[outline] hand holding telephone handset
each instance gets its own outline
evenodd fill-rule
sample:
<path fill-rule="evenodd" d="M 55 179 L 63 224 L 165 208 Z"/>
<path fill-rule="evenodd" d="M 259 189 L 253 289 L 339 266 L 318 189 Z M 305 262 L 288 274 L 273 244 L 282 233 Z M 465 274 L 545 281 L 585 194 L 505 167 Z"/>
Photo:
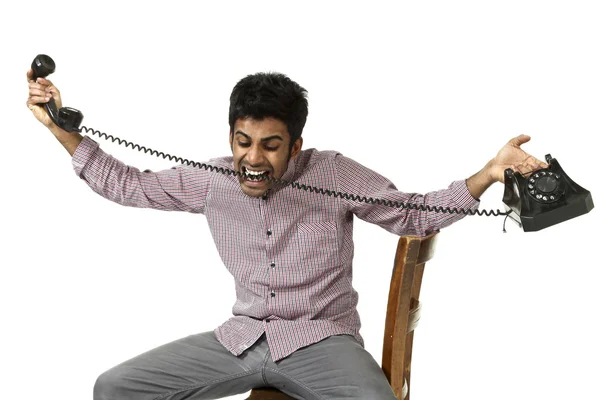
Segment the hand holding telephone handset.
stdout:
<path fill-rule="evenodd" d="M 267 176 L 263 178 L 274 183 L 316 193 L 343 198 L 353 201 L 382 205 L 395 208 L 446 213 L 458 213 L 468 215 L 504 216 L 510 217 L 527 231 L 536 231 L 589 212 L 594 207 L 590 192 L 584 189 L 568 178 L 555 159 L 547 155 L 548 168 L 536 171 L 527 179 L 518 172 L 514 172 L 510 169 L 505 170 L 505 191 L 503 199 L 506 211 L 460 209 L 407 203 L 371 198 L 324 189 L 295 182 L 289 182 Z M 56 125 L 68 132 L 80 132 L 85 131 L 144 152 L 187 165 L 228 175 L 242 176 L 242 172 L 192 161 L 153 150 L 115 137 L 80 125 L 83 119 L 83 114 L 77 110 L 66 106 L 58 110 L 53 98 L 43 105 L 51 119 Z M 48 55 L 38 55 L 32 63 L 33 79 L 43 78 L 55 71 L 55 62 Z"/>
<path fill-rule="evenodd" d="M 52 98 L 43 105 L 52 121 L 58 126 L 68 132 L 79 132 L 81 131 L 79 127 L 83 119 L 83 114 L 78 110 L 67 107 L 57 108 L 54 98 Z M 38 55 L 32 63 L 31 68 L 33 71 L 33 80 L 35 81 L 39 78 L 44 78 L 55 71 L 55 63 L 48 55 Z"/>

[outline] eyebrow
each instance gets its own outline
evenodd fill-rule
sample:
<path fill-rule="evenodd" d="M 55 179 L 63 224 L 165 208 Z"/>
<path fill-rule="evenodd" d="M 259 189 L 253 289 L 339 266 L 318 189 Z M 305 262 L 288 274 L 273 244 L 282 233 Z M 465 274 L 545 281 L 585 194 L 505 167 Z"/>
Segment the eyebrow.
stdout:
<path fill-rule="evenodd" d="M 283 138 L 279 135 L 276 134 L 265 138 L 262 138 L 261 141 L 264 142 L 275 139 L 279 139 L 279 140 L 283 141 Z M 236 130 L 236 135 L 238 134 L 244 136 L 246 139 L 251 140 L 250 136 L 239 130 L 237 132 Z"/>

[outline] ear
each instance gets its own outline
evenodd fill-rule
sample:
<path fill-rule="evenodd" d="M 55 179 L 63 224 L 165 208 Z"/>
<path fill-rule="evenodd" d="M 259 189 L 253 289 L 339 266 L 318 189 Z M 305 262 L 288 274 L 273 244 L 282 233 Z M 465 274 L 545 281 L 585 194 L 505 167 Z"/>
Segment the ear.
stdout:
<path fill-rule="evenodd" d="M 301 137 L 297 139 L 292 146 L 291 152 L 290 155 L 290 160 L 294 159 L 299 153 L 300 152 L 302 147 L 303 141 L 302 137 Z"/>
<path fill-rule="evenodd" d="M 232 150 L 233 152 L 233 132 L 231 129 L 230 132 L 229 139 L 230 147 Z"/>

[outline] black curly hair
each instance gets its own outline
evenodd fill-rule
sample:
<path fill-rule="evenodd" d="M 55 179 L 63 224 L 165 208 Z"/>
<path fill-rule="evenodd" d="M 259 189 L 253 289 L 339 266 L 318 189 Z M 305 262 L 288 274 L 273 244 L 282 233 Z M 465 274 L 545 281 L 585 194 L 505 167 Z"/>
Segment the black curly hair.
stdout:
<path fill-rule="evenodd" d="M 238 119 L 250 118 L 260 120 L 270 117 L 277 119 L 285 123 L 290 137 L 290 148 L 301 135 L 308 115 L 307 91 L 298 84 L 283 74 L 274 72 L 261 73 L 263 72 L 247 76 L 239 81 L 233 89 L 230 98 L 229 118 L 230 132 L 233 133 L 234 125 Z"/>

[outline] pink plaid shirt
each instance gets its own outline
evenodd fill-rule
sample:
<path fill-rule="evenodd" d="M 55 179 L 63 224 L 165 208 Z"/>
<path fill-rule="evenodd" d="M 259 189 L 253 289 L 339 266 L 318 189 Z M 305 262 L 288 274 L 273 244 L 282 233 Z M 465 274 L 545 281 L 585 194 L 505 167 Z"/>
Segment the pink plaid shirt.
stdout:
<path fill-rule="evenodd" d="M 461 219 L 464 215 L 401 210 L 311 193 L 291 187 L 274 187 L 265 198 L 254 198 L 243 193 L 236 177 L 181 165 L 161 172 L 142 171 L 126 165 L 102 151 L 94 140 L 85 136 L 73 156 L 72 162 L 76 173 L 95 191 L 109 200 L 128 206 L 201 213 L 206 216 L 215 243 L 225 266 L 234 277 L 237 298 L 233 308 L 233 316 L 214 330 L 218 340 L 234 355 L 240 355 L 265 332 L 274 362 L 284 358 L 300 348 L 337 334 L 351 334 L 364 346 L 364 341 L 359 333 L 360 319 L 357 310 L 358 294 L 352 287 L 353 216 L 378 225 L 397 235 L 425 235 Z M 439 206 L 476 209 L 480 203 L 468 191 L 465 180 L 455 181 L 446 189 L 422 195 L 399 192 L 389 180 L 337 152 L 308 149 L 300 152 L 297 158 L 291 161 L 282 179 L 358 195 L 391 200 Z M 233 168 L 232 156 L 210 160 L 211 165 Z"/>

